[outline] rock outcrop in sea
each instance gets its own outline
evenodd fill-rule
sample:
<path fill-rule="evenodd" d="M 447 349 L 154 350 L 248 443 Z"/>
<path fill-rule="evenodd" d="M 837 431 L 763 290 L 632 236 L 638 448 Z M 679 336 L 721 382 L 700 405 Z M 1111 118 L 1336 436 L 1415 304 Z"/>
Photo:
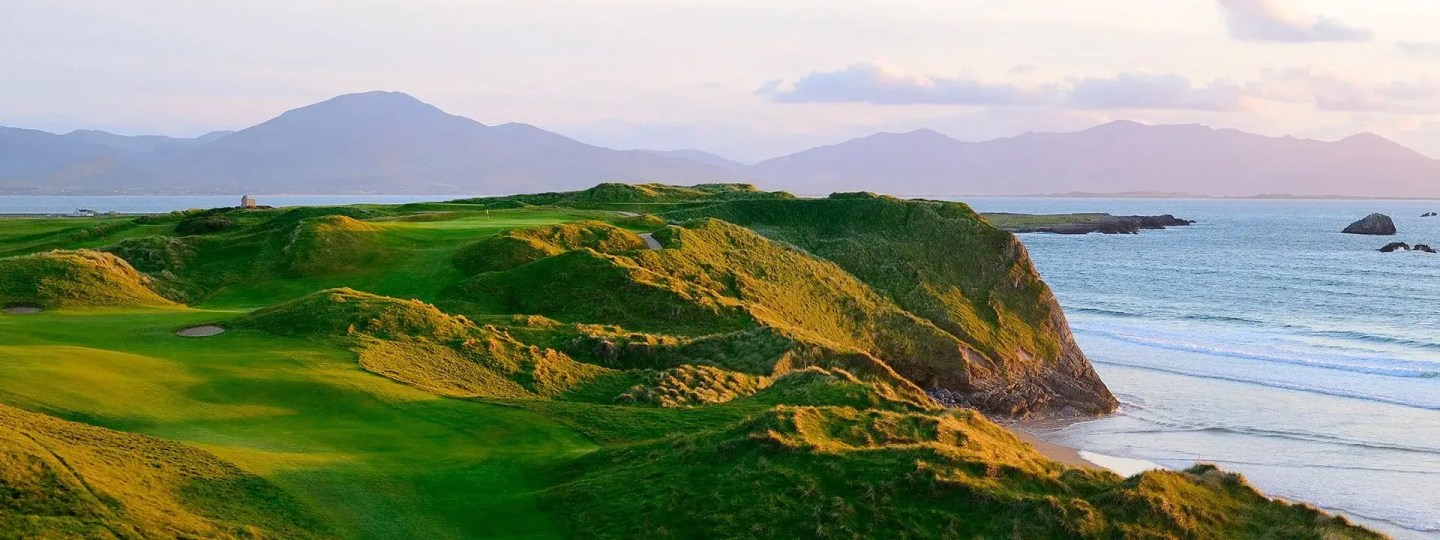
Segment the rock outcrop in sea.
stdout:
<path fill-rule="evenodd" d="M 1420 244 L 1410 245 L 1404 242 L 1392 242 L 1379 249 L 1380 252 L 1389 253 L 1399 251 L 1415 251 L 1429 253 L 1437 253 L 1436 249 L 1426 244 Z"/>
<path fill-rule="evenodd" d="M 1433 217 L 1440 216 L 1440 215 L 1435 212 L 1427 212 L 1423 214 L 1422 213 L 1421 217 Z"/>
<path fill-rule="evenodd" d="M 1395 235 L 1397 231 L 1392 219 L 1386 215 L 1378 213 L 1374 213 L 1349 225 L 1342 232 L 1348 234 L 1373 235 Z"/>

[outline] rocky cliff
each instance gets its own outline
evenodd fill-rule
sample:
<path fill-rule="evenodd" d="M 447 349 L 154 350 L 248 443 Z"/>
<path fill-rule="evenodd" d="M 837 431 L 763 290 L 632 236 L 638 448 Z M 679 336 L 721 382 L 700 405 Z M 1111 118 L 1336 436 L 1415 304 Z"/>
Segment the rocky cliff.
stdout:
<path fill-rule="evenodd" d="M 1118 405 L 1072 337 L 1064 315 L 1052 292 L 1038 275 L 1023 245 L 1011 234 L 993 227 L 962 203 L 904 200 L 867 194 L 837 194 L 825 199 L 788 199 L 731 201 L 670 212 L 666 218 L 677 220 L 711 217 L 748 227 L 765 236 L 798 247 L 818 257 L 830 260 L 904 309 L 944 331 L 961 351 L 958 361 L 903 373 L 934 395 L 951 402 L 1005 415 L 1098 414 L 1112 411 Z"/>

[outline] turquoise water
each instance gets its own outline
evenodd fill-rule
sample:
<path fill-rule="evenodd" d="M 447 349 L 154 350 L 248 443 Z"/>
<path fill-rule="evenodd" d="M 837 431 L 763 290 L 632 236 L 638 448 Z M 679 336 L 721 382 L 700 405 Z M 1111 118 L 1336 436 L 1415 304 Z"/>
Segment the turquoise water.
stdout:
<path fill-rule="evenodd" d="M 1129 214 L 1172 214 L 1200 222 L 1191 227 L 1118 236 L 1021 235 L 1040 271 L 1060 299 L 1080 344 L 1122 403 L 1121 414 L 1059 428 L 1044 435 L 1055 442 L 1105 454 L 1146 460 L 1177 469 L 1202 460 L 1238 471 L 1267 493 L 1344 513 L 1399 538 L 1440 538 L 1440 289 L 1440 255 L 1375 251 L 1390 240 L 1440 245 L 1440 218 L 1419 218 L 1423 212 L 1440 211 L 1440 202 L 1322 201 L 1095 200 L 970 198 L 976 210 L 1047 213 L 1094 211 Z M 1393 216 L 1401 233 L 1395 237 L 1365 237 L 1337 233 L 1349 223 L 1374 211 Z"/>

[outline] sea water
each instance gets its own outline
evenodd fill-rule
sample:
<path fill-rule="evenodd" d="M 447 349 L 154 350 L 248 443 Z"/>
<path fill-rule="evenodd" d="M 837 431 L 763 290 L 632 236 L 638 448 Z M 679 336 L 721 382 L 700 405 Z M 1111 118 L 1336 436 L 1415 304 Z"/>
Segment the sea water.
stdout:
<path fill-rule="evenodd" d="M 1054 442 L 1105 455 L 1149 461 L 1175 469 L 1206 461 L 1240 473 L 1268 494 L 1332 510 L 1400 538 L 1440 539 L 1440 255 L 1415 252 L 1379 253 L 1378 248 L 1391 241 L 1440 245 L 1440 218 L 1420 218 L 1421 213 L 1440 210 L 1440 201 L 1318 201 L 1045 199 L 969 198 L 975 210 L 1040 213 L 1099 212 L 1152 215 L 1166 213 L 1199 221 L 1195 225 L 1132 235 L 1019 235 L 1044 278 L 1057 293 L 1079 343 L 1122 405 L 1117 415 L 1060 427 L 1040 435 Z M 1375 211 L 1393 216 L 1400 233 L 1392 238 L 1339 234 L 1347 224 Z"/>

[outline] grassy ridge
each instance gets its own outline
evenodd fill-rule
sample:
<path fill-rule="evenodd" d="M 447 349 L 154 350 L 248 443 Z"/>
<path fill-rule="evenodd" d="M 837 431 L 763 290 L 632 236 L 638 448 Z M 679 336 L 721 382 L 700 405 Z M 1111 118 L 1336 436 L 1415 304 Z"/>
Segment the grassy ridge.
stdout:
<path fill-rule="evenodd" d="M 589 248 L 601 253 L 622 253 L 646 248 L 646 242 L 633 232 L 601 222 L 587 221 L 511 230 L 475 242 L 460 249 L 451 260 L 462 272 L 471 275 L 487 272 L 506 270 L 571 250 Z"/>
<path fill-rule="evenodd" d="M 138 272 L 123 259 L 111 254 L 87 250 L 69 251 L 55 251 L 0 259 L 0 304 L 20 304 L 51 308 L 65 308 L 95 306 L 166 306 L 173 304 L 159 295 L 151 287 L 151 279 Z"/>
<path fill-rule="evenodd" d="M 1106 473 L 1072 469 L 1050 462 L 977 413 L 960 411 L 941 415 L 858 410 L 849 408 L 777 407 L 731 427 L 669 437 L 646 444 L 618 447 L 588 456 L 575 465 L 577 478 L 553 490 L 555 504 L 574 508 L 568 535 L 579 538 L 659 537 L 806 538 L 1381 538 L 1310 508 L 1269 501 L 1236 477 L 1202 465 L 1183 472 L 1151 472 L 1128 480 Z M 645 490 L 625 490 L 641 484 Z"/>
<path fill-rule="evenodd" d="M 0 537 L 30 537 L 286 539 L 330 537 L 331 532 L 305 507 L 275 485 L 206 453 L 177 443 L 65 421 L 0 405 Z"/>
<path fill-rule="evenodd" d="M 511 398 L 556 396 L 611 371 L 599 366 L 578 363 L 561 353 L 520 343 L 503 330 L 492 326 L 479 327 L 464 317 L 447 315 L 427 303 L 382 297 L 349 289 L 330 289 L 254 312 L 233 322 L 234 327 L 294 336 L 341 339 L 355 348 L 361 365 L 373 372 L 445 395 L 461 397 Z"/>

